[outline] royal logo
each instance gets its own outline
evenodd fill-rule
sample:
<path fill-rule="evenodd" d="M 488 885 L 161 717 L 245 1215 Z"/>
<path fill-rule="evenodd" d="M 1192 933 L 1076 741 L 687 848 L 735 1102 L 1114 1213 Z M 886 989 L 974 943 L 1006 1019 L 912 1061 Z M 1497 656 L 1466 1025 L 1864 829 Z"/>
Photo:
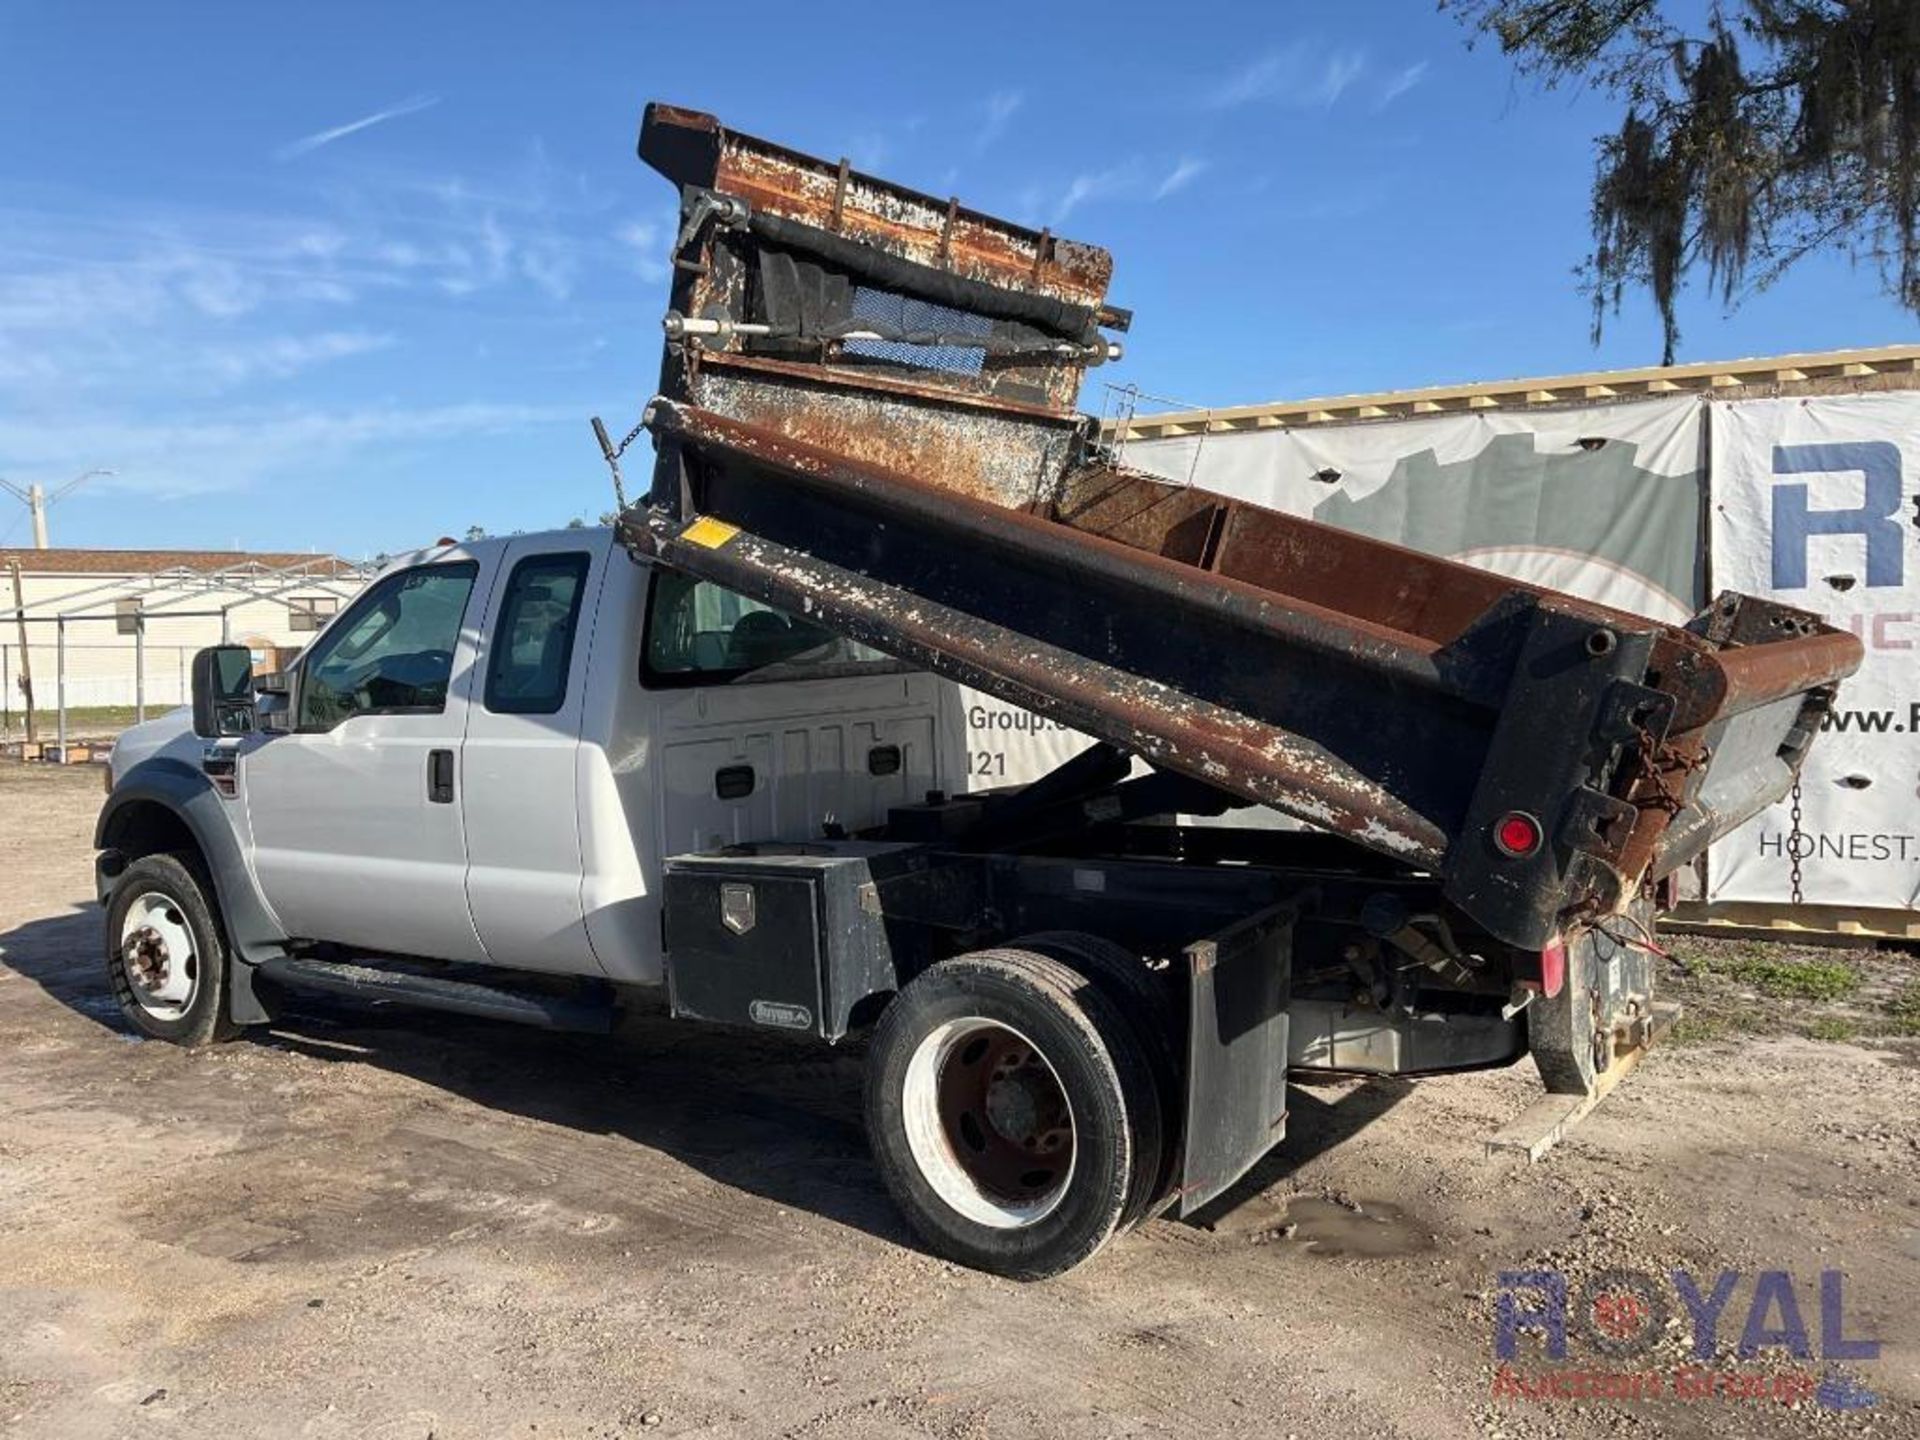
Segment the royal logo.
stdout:
<path fill-rule="evenodd" d="M 1761 1271 L 1741 1295 L 1742 1273 L 1729 1270 L 1704 1283 L 1682 1268 L 1663 1274 L 1612 1268 L 1573 1286 L 1563 1271 L 1545 1270 L 1501 1273 L 1495 1307 L 1494 1351 L 1500 1365 L 1492 1388 L 1496 1399 L 1645 1399 L 1810 1402 L 1832 1409 L 1858 1409 L 1876 1404 L 1877 1396 L 1838 1365 L 1878 1359 L 1881 1343 L 1846 1331 L 1843 1271 L 1823 1270 L 1804 1307 L 1801 1290 L 1787 1271 Z M 1564 1363 L 1577 1348 L 1597 1358 L 1596 1368 L 1516 1369 L 1525 1337 L 1544 1359 Z M 1656 1350 L 1669 1340 L 1676 1317 L 1689 1354 L 1686 1361 L 1666 1368 L 1654 1363 Z M 1781 1360 L 1821 1363 L 1796 1370 L 1777 1366 Z M 1740 1365 L 1765 1358 L 1776 1364 Z"/>
<path fill-rule="evenodd" d="M 1806 481 L 1776 483 L 1772 493 L 1772 586 L 1776 591 L 1805 588 L 1808 583 L 1808 537 L 1815 535 L 1858 535 L 1866 542 L 1866 587 L 1898 587 L 1903 583 L 1905 536 L 1898 518 L 1902 500 L 1902 457 L 1898 446 L 1888 441 L 1774 446 L 1773 454 L 1774 475 L 1858 473 L 1864 477 L 1864 496 L 1859 507 L 1813 509 Z"/>

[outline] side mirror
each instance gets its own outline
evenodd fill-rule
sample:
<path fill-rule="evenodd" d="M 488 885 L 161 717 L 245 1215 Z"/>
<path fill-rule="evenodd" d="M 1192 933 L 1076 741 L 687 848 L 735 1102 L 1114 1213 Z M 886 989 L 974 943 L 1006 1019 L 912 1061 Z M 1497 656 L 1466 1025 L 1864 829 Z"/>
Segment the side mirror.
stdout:
<path fill-rule="evenodd" d="M 245 646 L 225 645 L 201 649 L 194 657 L 190 674 L 194 733 L 204 739 L 249 734 L 255 727 L 255 704 L 250 650 Z"/>

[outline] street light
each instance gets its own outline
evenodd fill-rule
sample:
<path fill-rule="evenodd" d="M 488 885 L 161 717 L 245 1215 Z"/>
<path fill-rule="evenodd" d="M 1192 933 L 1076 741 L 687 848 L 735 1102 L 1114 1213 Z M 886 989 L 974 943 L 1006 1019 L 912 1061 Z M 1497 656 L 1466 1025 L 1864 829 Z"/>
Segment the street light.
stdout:
<path fill-rule="evenodd" d="M 35 550 L 45 550 L 49 548 L 46 514 L 47 506 L 61 499 L 89 479 L 117 474 L 113 469 L 97 468 L 81 473 L 53 490 L 50 495 L 38 482 L 23 487 L 1 478 L 0 485 L 28 507 L 31 515 Z"/>

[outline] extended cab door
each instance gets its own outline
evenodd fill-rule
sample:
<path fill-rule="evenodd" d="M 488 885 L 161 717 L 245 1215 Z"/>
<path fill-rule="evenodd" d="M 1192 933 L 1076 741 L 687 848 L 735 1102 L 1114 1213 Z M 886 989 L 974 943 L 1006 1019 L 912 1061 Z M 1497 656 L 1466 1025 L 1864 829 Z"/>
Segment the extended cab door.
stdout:
<path fill-rule="evenodd" d="M 584 532 L 577 543 L 551 536 L 516 541 L 509 547 L 485 622 L 482 678 L 470 703 L 463 760 L 468 900 L 478 934 L 491 959 L 500 965 L 583 974 L 599 972 L 585 929 L 583 902 L 583 864 L 578 813 L 578 770 L 587 659 L 609 545 L 604 533 Z"/>
<path fill-rule="evenodd" d="M 478 644 L 468 623 L 482 569 L 476 560 L 454 551 L 380 579 L 316 640 L 300 661 L 292 733 L 262 734 L 248 745 L 241 762 L 258 879 L 263 893 L 290 935 L 386 951 L 449 959 L 485 959 L 468 910 L 459 761 Z"/>
<path fill-rule="evenodd" d="M 643 682 L 659 696 L 649 760 L 658 790 L 662 856 L 749 841 L 818 839 L 829 822 L 851 832 L 882 823 L 890 807 L 914 801 L 943 784 L 939 740 L 945 682 L 814 624 L 703 580 L 660 568 L 652 578 L 642 670 Z"/>

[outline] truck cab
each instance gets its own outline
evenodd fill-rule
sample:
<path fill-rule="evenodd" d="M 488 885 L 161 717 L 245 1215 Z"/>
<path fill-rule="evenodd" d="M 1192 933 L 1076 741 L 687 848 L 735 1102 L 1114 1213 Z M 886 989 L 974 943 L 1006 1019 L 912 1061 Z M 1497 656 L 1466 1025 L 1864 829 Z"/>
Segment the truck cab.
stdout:
<path fill-rule="evenodd" d="M 116 751 L 105 835 L 140 829 L 144 791 L 160 777 L 216 776 L 202 824 L 225 841 L 211 844 L 222 901 L 255 917 L 242 946 L 258 955 L 312 944 L 655 986 L 662 982 L 661 859 L 754 839 L 800 841 L 873 827 L 894 807 L 954 783 L 963 762 L 963 720 L 952 684 L 716 585 L 634 561 L 604 527 L 434 546 L 397 559 L 278 676 L 266 678 L 257 727 L 207 743 L 186 730 L 184 712 L 130 730 Z"/>

